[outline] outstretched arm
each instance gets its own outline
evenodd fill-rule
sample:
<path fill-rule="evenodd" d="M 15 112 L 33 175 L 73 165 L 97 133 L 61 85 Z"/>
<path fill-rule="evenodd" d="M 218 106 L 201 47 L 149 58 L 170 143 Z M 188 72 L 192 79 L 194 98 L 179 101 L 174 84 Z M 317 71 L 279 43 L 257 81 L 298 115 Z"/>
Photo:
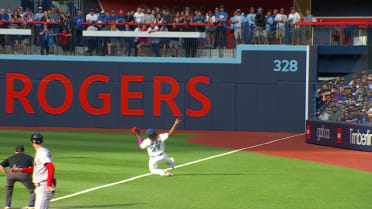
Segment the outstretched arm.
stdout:
<path fill-rule="evenodd" d="M 4 174 L 6 177 L 7 175 L 7 173 L 4 167 L 0 165 L 0 172 Z"/>
<path fill-rule="evenodd" d="M 176 129 L 176 126 L 182 121 L 178 118 L 177 118 L 174 123 L 170 130 L 168 132 L 168 137 L 169 137 L 173 135 Z"/>

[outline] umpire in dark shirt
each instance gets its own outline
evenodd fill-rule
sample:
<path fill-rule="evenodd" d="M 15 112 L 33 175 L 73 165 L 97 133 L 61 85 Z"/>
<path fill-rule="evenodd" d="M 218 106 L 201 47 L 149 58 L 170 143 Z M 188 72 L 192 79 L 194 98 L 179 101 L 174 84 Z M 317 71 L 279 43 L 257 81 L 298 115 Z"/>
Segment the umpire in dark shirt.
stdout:
<path fill-rule="evenodd" d="M 32 182 L 32 174 L 23 173 L 19 172 L 14 172 L 6 171 L 4 167 L 17 168 L 24 168 L 33 167 L 33 159 L 31 156 L 24 154 L 24 146 L 19 144 L 16 148 L 15 155 L 12 156 L 0 163 L 0 171 L 7 177 L 6 196 L 6 206 L 10 207 L 11 203 L 12 196 L 14 184 L 17 182 L 21 182 L 26 187 L 30 194 L 29 206 L 33 207 L 35 202 L 34 186 Z"/>

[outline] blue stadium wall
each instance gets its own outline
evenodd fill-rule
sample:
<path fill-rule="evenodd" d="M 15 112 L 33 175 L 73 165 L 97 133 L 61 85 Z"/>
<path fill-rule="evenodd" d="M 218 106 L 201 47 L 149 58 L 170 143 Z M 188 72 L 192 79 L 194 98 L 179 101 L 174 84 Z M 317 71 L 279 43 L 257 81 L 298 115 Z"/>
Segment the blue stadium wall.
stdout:
<path fill-rule="evenodd" d="M 277 131 L 304 132 L 307 115 L 311 115 L 312 105 L 312 85 L 316 80 L 317 52 L 316 48 L 301 46 L 238 46 L 236 58 L 217 59 L 211 58 L 152 58 L 39 56 L 0 55 L 0 126 L 67 127 L 120 128 L 140 127 L 169 128 L 175 117 L 180 117 L 184 120 L 180 128 L 187 129 L 265 131 Z"/>

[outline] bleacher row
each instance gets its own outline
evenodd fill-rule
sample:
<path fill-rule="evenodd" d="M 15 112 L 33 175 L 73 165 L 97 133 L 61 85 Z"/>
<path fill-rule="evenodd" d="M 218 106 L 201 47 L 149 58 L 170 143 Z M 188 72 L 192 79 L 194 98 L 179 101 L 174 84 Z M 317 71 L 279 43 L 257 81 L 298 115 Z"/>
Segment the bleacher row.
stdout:
<path fill-rule="evenodd" d="M 285 8 L 266 11 L 261 8 L 237 9 L 229 13 L 225 11 L 222 5 L 213 10 L 203 11 L 197 10 L 193 11 L 188 7 L 172 14 L 166 9 L 162 10 L 158 7 L 154 9 L 139 8 L 135 11 L 124 12 L 124 10 L 101 11 L 100 8 L 92 9 L 86 14 L 79 10 L 75 15 L 68 11 L 64 12 L 55 7 L 48 9 L 40 7 L 34 12 L 28 9 L 19 8 L 14 10 L 9 10 L 0 9 L 0 37 L 1 53 L 7 53 L 73 55 L 87 55 L 148 56 L 161 56 L 212 57 L 234 57 L 236 44 L 311 44 L 312 38 L 312 27 L 302 23 L 311 23 L 315 21 L 308 9 L 303 17 L 293 7 L 287 15 Z M 123 37 L 119 36 L 112 38 L 113 31 L 129 31 L 153 33 L 158 32 L 178 32 L 188 33 L 192 32 L 205 33 L 203 37 L 192 39 L 188 39 L 181 33 L 178 39 L 168 37 L 154 38 Z M 30 29 L 32 36 L 15 36 L 5 33 L 1 33 L 1 28 L 20 29 Z M 108 36 L 92 37 L 83 37 L 83 30 L 96 31 L 104 31 Z M 339 38 L 348 40 L 352 38 L 352 31 L 355 27 L 349 27 L 343 38 Z"/>

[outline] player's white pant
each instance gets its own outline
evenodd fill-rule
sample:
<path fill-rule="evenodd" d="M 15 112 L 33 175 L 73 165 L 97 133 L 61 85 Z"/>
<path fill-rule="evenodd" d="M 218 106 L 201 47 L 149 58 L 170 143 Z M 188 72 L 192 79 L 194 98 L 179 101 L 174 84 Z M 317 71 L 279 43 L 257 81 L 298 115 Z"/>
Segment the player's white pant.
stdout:
<path fill-rule="evenodd" d="M 165 174 L 165 170 L 163 169 L 158 169 L 158 167 L 159 163 L 164 162 L 168 164 L 171 168 L 174 168 L 175 164 L 175 160 L 173 158 L 169 158 L 166 153 L 162 153 L 164 154 L 158 156 L 152 157 L 150 157 L 149 162 L 149 168 L 150 172 L 156 174 L 164 176 Z"/>
<path fill-rule="evenodd" d="M 36 197 L 35 202 L 35 209 L 48 209 L 50 200 L 52 199 L 54 194 L 49 191 L 47 187 L 47 182 L 43 182 L 38 185 L 36 185 L 35 190 Z"/>

